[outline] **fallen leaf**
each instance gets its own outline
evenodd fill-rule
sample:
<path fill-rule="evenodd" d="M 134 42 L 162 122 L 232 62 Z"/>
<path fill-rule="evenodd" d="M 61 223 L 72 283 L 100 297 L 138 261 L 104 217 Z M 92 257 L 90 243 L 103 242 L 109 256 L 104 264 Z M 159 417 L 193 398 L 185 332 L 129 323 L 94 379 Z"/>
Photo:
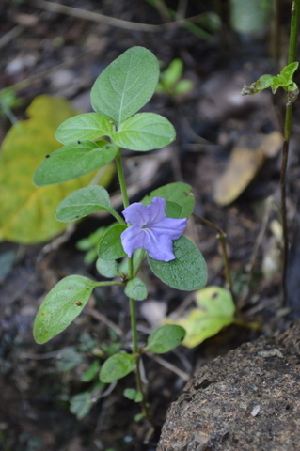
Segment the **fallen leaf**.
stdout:
<path fill-rule="evenodd" d="M 0 240 L 16 241 L 25 243 L 43 241 L 51 239 L 64 230 L 68 224 L 61 223 L 55 220 L 55 210 L 59 202 L 70 193 L 87 185 L 95 175 L 96 171 L 78 179 L 55 185 L 38 188 L 32 182 L 33 175 L 40 162 L 52 152 L 61 146 L 54 137 L 54 133 L 59 124 L 69 117 L 78 114 L 69 102 L 63 99 L 43 95 L 36 98 L 27 109 L 26 113 L 29 118 L 19 122 L 10 129 L 2 145 L 0 164 L 0 191 L 1 205 L 0 228 Z M 114 165 L 108 165 L 101 168 L 99 184 L 106 186 L 110 181 L 114 173 Z"/>
<path fill-rule="evenodd" d="M 232 149 L 227 167 L 222 176 L 215 181 L 213 196 L 215 202 L 219 205 L 224 206 L 228 205 L 236 199 L 239 195 L 243 193 L 248 184 L 254 179 L 266 158 L 271 158 L 275 157 L 283 142 L 283 138 L 280 132 L 275 132 L 268 134 L 258 134 L 254 136 L 243 136 L 237 146 Z"/>
<path fill-rule="evenodd" d="M 283 144 L 283 135 L 279 132 L 273 132 L 262 136 L 262 142 L 261 147 L 264 155 L 268 158 L 274 158 L 278 153 Z"/>
<path fill-rule="evenodd" d="M 233 316 L 235 311 L 235 307 L 230 293 L 227 289 L 216 287 L 208 287 L 197 291 L 197 308 L 191 310 L 186 317 L 176 320 L 167 319 L 166 323 L 180 325 L 185 329 L 186 334 L 182 342 L 182 345 L 188 348 L 194 348 L 208 338 L 218 333 L 223 327 L 227 326 L 233 322 Z"/>

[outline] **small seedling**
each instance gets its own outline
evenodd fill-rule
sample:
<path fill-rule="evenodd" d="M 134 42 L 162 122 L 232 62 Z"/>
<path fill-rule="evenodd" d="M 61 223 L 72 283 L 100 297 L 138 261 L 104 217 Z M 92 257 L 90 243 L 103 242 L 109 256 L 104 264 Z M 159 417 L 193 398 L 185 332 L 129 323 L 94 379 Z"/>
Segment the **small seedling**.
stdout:
<path fill-rule="evenodd" d="M 188 94 L 192 91 L 193 87 L 193 81 L 186 79 L 182 79 L 182 60 L 179 58 L 175 58 L 166 69 L 165 71 L 161 73 L 160 80 L 156 88 L 156 93 L 162 93 L 168 95 L 172 97 L 180 95 Z"/>

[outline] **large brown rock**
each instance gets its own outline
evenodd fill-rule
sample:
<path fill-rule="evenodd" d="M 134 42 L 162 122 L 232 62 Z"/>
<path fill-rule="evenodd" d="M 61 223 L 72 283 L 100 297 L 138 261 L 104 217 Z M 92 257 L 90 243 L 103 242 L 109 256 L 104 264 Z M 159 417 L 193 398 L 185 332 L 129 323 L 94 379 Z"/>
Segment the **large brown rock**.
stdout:
<path fill-rule="evenodd" d="M 194 377 L 186 386 L 180 398 L 170 406 L 157 450 L 164 451 L 281 451 L 300 451 L 300 321 L 284 334 L 274 337 L 262 337 L 256 341 L 244 344 L 238 349 L 230 352 L 225 356 L 219 357 L 198 370 Z"/>

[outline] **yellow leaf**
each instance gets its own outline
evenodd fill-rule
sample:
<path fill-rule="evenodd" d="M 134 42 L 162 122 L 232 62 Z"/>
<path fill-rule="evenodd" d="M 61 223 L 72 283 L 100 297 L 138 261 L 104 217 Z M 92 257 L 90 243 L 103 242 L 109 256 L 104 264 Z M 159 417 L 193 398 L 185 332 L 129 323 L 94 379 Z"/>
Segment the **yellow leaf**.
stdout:
<path fill-rule="evenodd" d="M 185 329 L 186 334 L 182 342 L 182 345 L 188 348 L 192 348 L 203 342 L 206 339 L 218 333 L 223 327 L 227 326 L 233 322 L 233 317 L 235 309 L 230 293 L 227 289 L 216 287 L 208 287 L 197 291 L 197 308 L 190 311 L 186 317 L 176 320 L 171 320 L 169 319 L 165 322 L 180 325 Z"/>
<path fill-rule="evenodd" d="M 0 240 L 18 241 L 23 243 L 44 241 L 51 239 L 64 230 L 67 224 L 61 223 L 55 220 L 55 210 L 59 202 L 70 193 L 87 185 L 95 175 L 96 171 L 78 179 L 55 185 L 38 188 L 32 182 L 33 175 L 40 162 L 49 154 L 61 146 L 54 137 L 54 133 L 59 124 L 69 117 L 74 116 L 78 114 L 69 102 L 63 99 L 43 95 L 36 98 L 28 108 L 26 112 L 29 118 L 19 122 L 10 129 L 2 145 L 0 164 L 0 193 L 1 205 L 0 228 Z M 107 165 L 101 168 L 99 184 L 108 185 L 114 173 L 114 165 Z"/>

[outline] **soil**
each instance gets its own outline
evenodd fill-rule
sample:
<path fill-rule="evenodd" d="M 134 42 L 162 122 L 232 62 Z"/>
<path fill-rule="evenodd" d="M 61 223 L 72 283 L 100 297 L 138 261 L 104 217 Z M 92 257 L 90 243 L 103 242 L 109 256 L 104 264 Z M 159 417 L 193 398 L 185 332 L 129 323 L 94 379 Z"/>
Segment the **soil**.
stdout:
<path fill-rule="evenodd" d="M 165 151 L 127 155 L 125 164 L 130 185 L 131 200 L 137 201 L 153 189 L 170 182 L 181 180 L 190 184 L 197 199 L 195 212 L 221 227 L 227 234 L 227 242 L 238 310 L 246 322 L 260 322 L 261 330 L 232 325 L 194 349 L 180 348 L 163 356 L 167 364 L 145 358 L 149 400 L 157 428 L 152 432 L 146 422 L 132 420 L 140 407 L 123 396 L 124 388 L 134 387 L 133 377 L 127 376 L 105 396 L 95 389 L 91 411 L 79 420 L 70 410 L 71 398 L 92 388 L 92 384 L 80 379 L 95 357 L 101 360 L 112 344 L 130 350 L 130 319 L 126 298 L 117 288 L 95 291 L 86 310 L 66 331 L 43 346 L 37 345 L 32 336 L 32 326 L 39 305 L 44 296 L 62 277 L 75 273 L 99 278 L 94 263 L 86 264 L 85 253 L 78 250 L 76 243 L 108 221 L 97 217 L 88 218 L 79 224 L 66 241 L 28 244 L 0 242 L 0 256 L 5 256 L 7 267 L 1 270 L 0 337 L 0 449 L 12 451 L 38 451 L 155 450 L 170 402 L 181 395 L 184 384 L 196 369 L 246 342 L 283 331 L 299 316 L 299 251 L 297 206 L 299 201 L 299 108 L 296 101 L 294 108 L 295 117 L 288 174 L 288 217 L 291 227 L 292 249 L 289 260 L 288 283 L 288 308 L 282 308 L 279 247 L 279 239 L 274 230 L 279 222 L 276 207 L 266 216 L 266 199 L 271 197 L 279 204 L 280 153 L 266 159 L 261 169 L 244 191 L 226 206 L 217 205 L 214 198 L 214 185 L 226 168 L 231 149 L 241 144 L 241 139 L 282 130 L 284 105 L 282 93 L 275 97 L 268 92 L 256 97 L 239 96 L 244 84 L 250 84 L 264 73 L 277 73 L 271 30 L 260 36 L 251 37 L 235 34 L 228 26 L 228 1 L 215 1 L 223 26 L 207 39 L 180 25 L 164 26 L 165 15 L 146 1 L 69 0 L 61 3 L 70 9 L 53 10 L 57 2 L 27 0 L 16 2 L 5 0 L 0 4 L 1 88 L 23 82 L 18 91 L 22 104 L 13 109 L 14 116 L 22 120 L 27 105 L 39 94 L 57 95 L 68 99 L 81 111 L 90 111 L 89 89 L 101 71 L 122 52 L 135 45 L 147 46 L 166 67 L 176 56 L 183 60 L 184 76 L 194 83 L 193 91 L 181 96 L 155 95 L 147 108 L 165 116 L 172 122 L 177 132 L 177 140 Z M 164 315 L 184 310 L 196 297 L 192 294 L 167 288 L 144 267 L 142 273 L 150 289 L 149 303 L 138 303 L 138 323 L 142 344 L 149 332 Z M 209 276 L 208 285 L 225 287 L 224 265 L 215 231 L 191 218 L 186 233 L 199 247 L 207 263 Z M 212 1 L 187 1 L 186 18 L 212 10 Z M 283 2 L 281 22 L 283 38 L 288 33 L 290 2 Z M 4 138 L 10 126 L 9 118 L 0 118 L 0 139 Z M 109 189 L 118 206 L 116 180 Z M 75 14 L 77 7 L 102 16 Z M 285 43 L 284 38 L 279 67 L 285 64 Z M 179 2 L 169 0 L 167 6 L 176 10 Z M 116 18 L 125 22 L 112 23 L 106 18 Z M 225 357 L 216 362 L 232 365 Z M 136 24 L 153 25 L 150 30 Z M 269 261 L 273 268 L 263 269 Z M 150 172 L 149 157 L 154 169 Z"/>

